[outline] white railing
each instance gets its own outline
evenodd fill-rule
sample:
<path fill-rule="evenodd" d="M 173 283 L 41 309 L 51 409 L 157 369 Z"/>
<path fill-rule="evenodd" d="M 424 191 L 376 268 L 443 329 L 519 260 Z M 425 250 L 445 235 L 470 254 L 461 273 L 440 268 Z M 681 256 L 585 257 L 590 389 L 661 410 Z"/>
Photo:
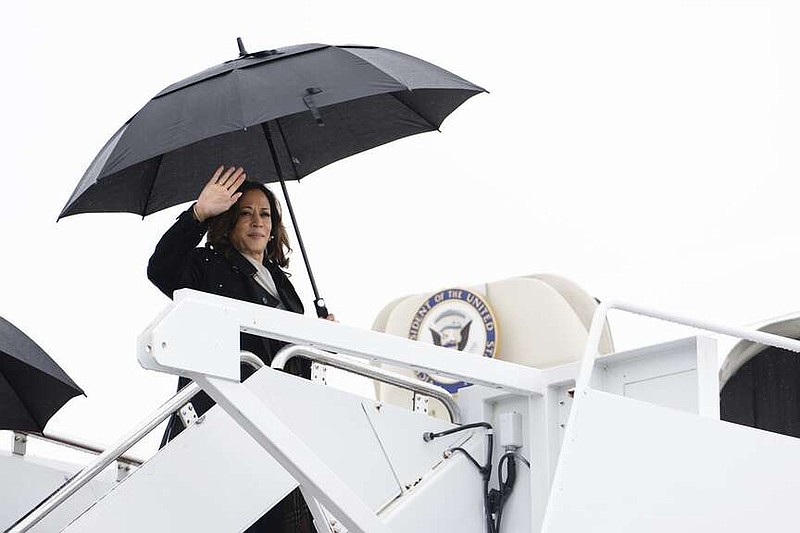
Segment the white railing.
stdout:
<path fill-rule="evenodd" d="M 141 422 L 129 433 L 112 446 L 104 451 L 99 449 L 87 451 L 96 451 L 101 452 L 95 460 L 71 478 L 56 491 L 40 503 L 3 533 L 23 533 L 28 531 L 115 461 L 131 463 L 136 459 L 126 458 L 123 454 L 127 451 L 175 412 L 192 399 L 201 389 L 196 383 L 190 383 L 148 417 Z M 251 352 L 240 351 L 240 361 L 251 366 L 256 369 L 263 367 L 264 363 Z M 62 444 L 73 445 L 62 439 Z M 86 444 L 77 444 L 86 448 Z M 138 461 L 139 466 L 144 461 Z"/>
<path fill-rule="evenodd" d="M 238 382 L 235 363 L 230 358 L 242 332 L 358 358 L 371 362 L 380 362 L 477 384 L 528 398 L 542 397 L 546 387 L 540 370 L 497 360 L 465 356 L 452 350 L 391 335 L 357 328 L 182 288 L 175 292 L 173 302 L 139 338 L 138 360 L 145 368 L 185 376 L 197 382 L 209 396 L 297 481 L 306 493 L 338 518 L 351 533 L 389 533 L 386 525 L 275 413 L 267 404 Z"/>
<path fill-rule="evenodd" d="M 730 336 L 795 352 L 800 354 L 800 341 L 762 331 L 727 325 L 703 319 L 691 318 L 672 313 L 656 310 L 642 306 L 628 303 L 612 301 L 607 301 L 600 304 L 595 311 L 581 364 L 576 386 L 576 391 L 580 393 L 589 387 L 595 359 L 598 355 L 599 343 L 607 317 L 609 311 L 614 309 L 711 332 Z"/>
<path fill-rule="evenodd" d="M 451 394 L 446 390 L 430 383 L 415 379 L 378 367 L 348 360 L 337 354 L 332 353 L 301 345 L 291 345 L 283 348 L 278 352 L 271 363 L 271 367 L 282 370 L 287 362 L 294 357 L 300 357 L 361 376 L 366 377 L 439 400 L 445 407 L 453 423 L 461 423 L 461 413 L 458 405 Z"/>

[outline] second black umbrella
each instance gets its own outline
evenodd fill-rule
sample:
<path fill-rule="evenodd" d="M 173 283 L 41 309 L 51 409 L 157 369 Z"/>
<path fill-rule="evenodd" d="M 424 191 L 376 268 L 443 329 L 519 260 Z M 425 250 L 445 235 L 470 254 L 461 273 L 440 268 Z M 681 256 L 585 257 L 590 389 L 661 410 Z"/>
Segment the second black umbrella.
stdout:
<path fill-rule="evenodd" d="M 49 419 L 70 399 L 84 393 L 64 371 L 31 339 L 11 323 L 0 317 L 0 429 L 28 431 L 42 433 Z"/>

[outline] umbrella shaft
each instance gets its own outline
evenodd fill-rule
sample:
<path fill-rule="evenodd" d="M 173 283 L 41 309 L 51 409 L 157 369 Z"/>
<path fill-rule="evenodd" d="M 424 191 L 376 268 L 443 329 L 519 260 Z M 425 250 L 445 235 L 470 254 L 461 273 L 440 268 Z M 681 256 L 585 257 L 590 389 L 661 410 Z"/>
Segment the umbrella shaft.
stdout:
<path fill-rule="evenodd" d="M 271 133 L 267 123 L 263 123 L 262 128 L 264 132 L 268 146 L 280 183 L 294 229 L 297 236 L 298 242 L 301 252 L 309 277 L 314 295 L 316 301 L 320 300 L 318 289 L 313 275 L 303 241 L 284 179 L 282 170 L 274 145 Z"/>
<path fill-rule="evenodd" d="M 312 272 L 308 258 L 294 212 L 292 206 L 290 198 L 283 178 L 279 170 L 279 177 L 281 186 L 293 226 L 294 226 L 300 248 L 310 280 L 316 300 L 320 298 L 316 283 Z"/>

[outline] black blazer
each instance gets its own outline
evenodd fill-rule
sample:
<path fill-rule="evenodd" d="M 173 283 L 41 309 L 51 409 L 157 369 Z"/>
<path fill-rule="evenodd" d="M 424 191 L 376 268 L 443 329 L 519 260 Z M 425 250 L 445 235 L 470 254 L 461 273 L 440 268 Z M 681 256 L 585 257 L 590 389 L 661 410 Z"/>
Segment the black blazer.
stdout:
<path fill-rule="evenodd" d="M 147 271 L 148 279 L 166 295 L 171 298 L 175 289 L 188 288 L 275 308 L 279 302 L 254 279 L 256 268 L 235 250 L 226 255 L 209 247 L 197 248 L 207 230 L 207 224 L 198 222 L 194 217 L 191 208 L 181 214 L 173 226 L 163 235 L 149 261 Z M 273 277 L 279 297 L 288 311 L 303 314 L 303 305 L 287 276 L 278 265 L 266 260 L 264 264 Z M 286 344 L 277 340 L 241 333 L 241 349 L 252 352 L 269 365 L 277 351 Z M 296 375 L 310 378 L 310 362 L 296 358 L 289 361 L 286 370 Z M 200 393 L 191 401 L 198 415 L 204 412 L 214 404 L 204 393 Z M 252 369 L 242 366 L 242 378 L 251 375 Z M 179 389 L 190 381 L 182 377 L 179 381 Z"/>

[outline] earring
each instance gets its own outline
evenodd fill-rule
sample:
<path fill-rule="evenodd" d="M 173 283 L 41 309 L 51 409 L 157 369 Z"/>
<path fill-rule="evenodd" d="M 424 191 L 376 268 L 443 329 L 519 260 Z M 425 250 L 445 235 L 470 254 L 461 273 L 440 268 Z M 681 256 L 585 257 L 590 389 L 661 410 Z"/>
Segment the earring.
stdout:
<path fill-rule="evenodd" d="M 270 241 L 274 240 L 275 236 L 274 235 L 270 235 L 269 239 Z"/>

